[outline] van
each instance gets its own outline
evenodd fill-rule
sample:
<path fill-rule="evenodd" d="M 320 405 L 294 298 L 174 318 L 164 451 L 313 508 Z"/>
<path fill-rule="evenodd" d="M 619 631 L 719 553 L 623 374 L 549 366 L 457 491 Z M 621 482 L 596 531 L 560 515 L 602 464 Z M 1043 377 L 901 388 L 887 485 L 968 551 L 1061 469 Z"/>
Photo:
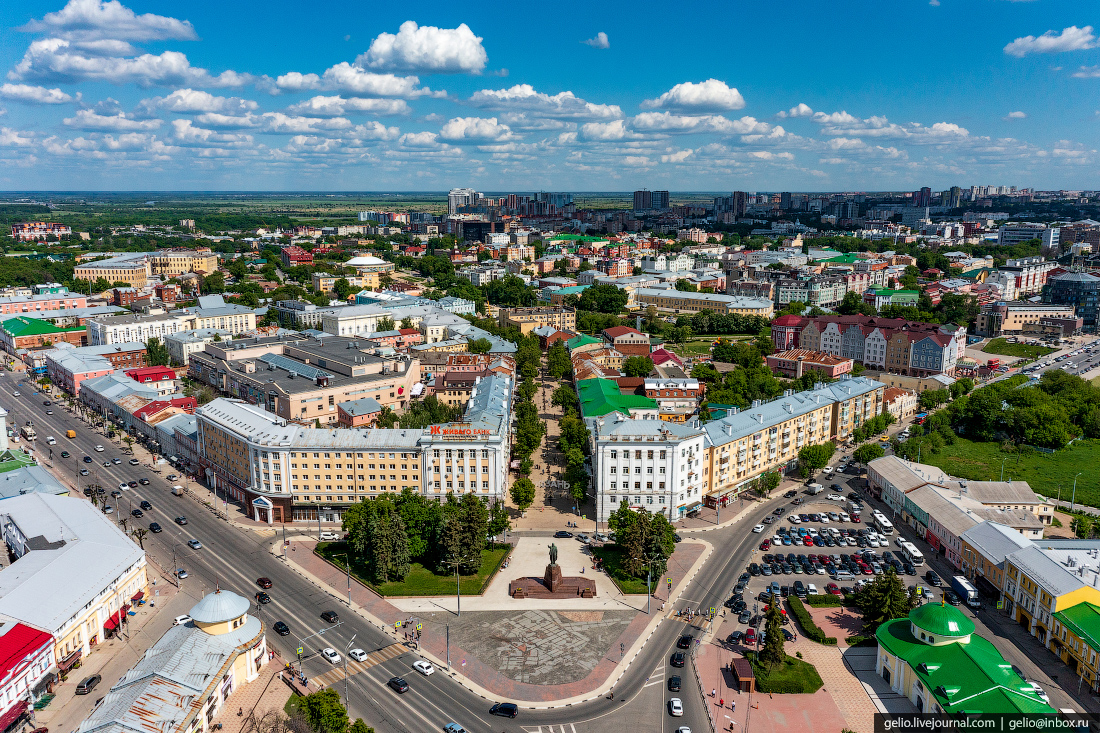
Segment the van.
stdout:
<path fill-rule="evenodd" d="M 850 571 L 846 570 L 840 570 L 834 575 L 834 579 L 839 582 L 850 582 L 854 580 L 854 576 Z"/>
<path fill-rule="evenodd" d="M 796 596 L 801 599 L 806 598 L 807 594 L 807 590 L 805 586 L 801 580 L 796 580 L 793 585 L 794 592 Z"/>
<path fill-rule="evenodd" d="M 821 493 L 824 489 L 824 485 L 813 483 L 808 485 L 807 489 L 807 493 L 811 495 L 815 495 Z"/>
<path fill-rule="evenodd" d="M 81 681 L 76 687 L 75 694 L 80 695 L 88 695 L 101 680 L 101 675 L 97 674 L 94 674 Z"/>
<path fill-rule="evenodd" d="M 70 439 L 74 439 L 76 437 L 76 433 L 75 430 L 67 430 L 66 433 L 66 437 Z"/>
<path fill-rule="evenodd" d="M 818 595 L 818 589 L 814 583 L 809 583 L 807 586 L 807 593 L 810 595 Z"/>
<path fill-rule="evenodd" d="M 183 496 L 185 492 L 184 491 L 184 487 L 180 485 L 174 485 L 172 488 L 172 494 L 178 496 Z"/>

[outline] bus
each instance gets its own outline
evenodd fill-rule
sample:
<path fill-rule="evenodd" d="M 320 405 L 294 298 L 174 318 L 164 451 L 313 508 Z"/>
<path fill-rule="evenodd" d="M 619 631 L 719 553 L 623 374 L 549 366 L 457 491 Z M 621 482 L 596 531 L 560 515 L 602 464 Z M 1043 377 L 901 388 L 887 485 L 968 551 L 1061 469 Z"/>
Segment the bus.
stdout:
<path fill-rule="evenodd" d="M 881 512 L 875 511 L 872 518 L 872 523 L 875 528 L 884 535 L 892 535 L 894 532 L 894 526 Z"/>
<path fill-rule="evenodd" d="M 901 554 L 905 558 L 915 567 L 919 567 L 924 565 L 924 556 L 912 543 L 903 540 L 899 544 Z"/>

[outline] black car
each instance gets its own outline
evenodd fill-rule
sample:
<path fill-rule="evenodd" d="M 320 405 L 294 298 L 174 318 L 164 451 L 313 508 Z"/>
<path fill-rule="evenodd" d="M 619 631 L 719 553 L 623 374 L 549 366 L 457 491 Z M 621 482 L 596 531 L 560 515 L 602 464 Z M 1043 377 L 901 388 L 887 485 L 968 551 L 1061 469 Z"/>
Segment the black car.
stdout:
<path fill-rule="evenodd" d="M 741 642 L 744 636 L 743 632 L 738 630 L 733 632 L 728 635 L 726 639 L 726 643 L 732 644 L 736 644 Z"/>
<path fill-rule="evenodd" d="M 573 533 L 563 530 L 559 530 L 552 536 L 555 538 L 561 539 L 568 538 L 573 538 Z"/>
<path fill-rule="evenodd" d="M 153 508 L 150 502 L 146 500 L 142 500 L 139 505 L 141 509 L 150 510 Z"/>
<path fill-rule="evenodd" d="M 677 648 L 682 649 L 689 649 L 693 640 L 693 636 L 686 634 L 680 636 L 676 644 Z"/>
<path fill-rule="evenodd" d="M 62 458 L 66 458 L 70 457 L 70 453 L 67 451 L 62 451 L 60 455 L 61 455 Z"/>
<path fill-rule="evenodd" d="M 682 541 L 682 537 L 677 533 L 674 533 L 674 543 L 679 543 Z"/>
<path fill-rule="evenodd" d="M 750 564 L 750 574 L 755 577 L 755 576 L 759 576 L 761 572 L 759 564 L 754 562 Z"/>
<path fill-rule="evenodd" d="M 682 681 L 680 675 L 671 675 L 668 680 L 668 690 L 671 692 L 679 692 L 681 688 Z"/>
<path fill-rule="evenodd" d="M 339 623 L 339 617 L 337 613 L 333 611 L 326 611 L 321 614 L 321 619 L 331 624 Z"/>
<path fill-rule="evenodd" d="M 138 486 L 138 482 L 135 480 L 136 481 L 132 481 L 128 482 L 128 486 L 131 488 L 135 488 Z"/>
<path fill-rule="evenodd" d="M 793 633 L 786 629 L 782 629 L 783 635 L 786 641 L 790 642 L 794 641 L 794 637 Z"/>
<path fill-rule="evenodd" d="M 930 569 L 926 572 L 925 577 L 929 584 L 935 587 L 939 587 L 943 585 L 942 581 L 938 575 L 935 571 Z"/>
<path fill-rule="evenodd" d="M 672 655 L 670 661 L 670 665 L 675 668 L 683 668 L 685 664 L 685 654 L 682 652 L 677 652 Z"/>
<path fill-rule="evenodd" d="M 146 478 L 142 478 L 138 480 L 138 483 L 142 485 L 149 485 L 150 481 Z"/>
<path fill-rule="evenodd" d="M 912 563 L 906 562 L 902 564 L 905 574 L 913 576 L 917 575 L 916 574 L 916 568 Z"/>
<path fill-rule="evenodd" d="M 159 533 L 163 531 L 161 525 L 156 522 L 152 522 L 149 526 L 149 530 L 154 533 Z"/>
<path fill-rule="evenodd" d="M 517 717 L 518 711 L 518 706 L 513 703 L 495 703 L 490 709 L 490 714 L 503 717 L 512 718 Z"/>
<path fill-rule="evenodd" d="M 141 518 L 143 515 L 143 511 L 140 509 L 134 509 L 131 511 L 131 515 L 136 518 Z"/>
<path fill-rule="evenodd" d="M 788 490 L 784 495 L 785 498 L 792 498 L 796 496 L 797 496 L 797 490 Z"/>
<path fill-rule="evenodd" d="M 839 484 L 833 483 L 830 487 L 830 489 L 834 491 L 838 491 L 842 490 L 842 489 Z"/>
<path fill-rule="evenodd" d="M 290 634 L 289 627 L 283 621 L 278 621 L 273 625 L 273 629 L 281 636 L 286 636 Z"/>
<path fill-rule="evenodd" d="M 782 507 L 781 507 L 774 509 L 773 513 L 775 516 L 779 516 L 783 514 L 786 510 Z"/>
<path fill-rule="evenodd" d="M 393 677 L 388 680 L 387 685 L 398 693 L 403 693 L 409 690 L 409 686 L 405 680 L 399 677 Z"/>
<path fill-rule="evenodd" d="M 258 604 L 265 605 L 271 602 L 270 596 L 265 592 L 262 591 L 257 593 L 255 597 Z"/>
<path fill-rule="evenodd" d="M 92 463 L 92 458 L 89 456 L 84 456 L 82 460 L 83 460 L 84 463 L 88 463 L 88 464 Z"/>
<path fill-rule="evenodd" d="M 188 521 L 185 516 L 180 516 L 175 518 L 175 522 L 179 525 L 183 526 L 188 524 Z"/>
<path fill-rule="evenodd" d="M 738 583 L 741 584 L 746 583 L 750 580 L 751 576 L 750 576 L 749 572 L 744 572 L 739 576 Z"/>
<path fill-rule="evenodd" d="M 954 592 L 950 590 L 945 590 L 943 596 L 944 600 L 949 604 L 955 606 L 961 605 L 961 602 L 959 598 Z"/>
<path fill-rule="evenodd" d="M 118 490 L 112 490 L 111 493 L 112 498 L 117 498 L 122 496 L 122 492 Z M 91 493 L 91 489 L 84 490 L 90 495 Z"/>
<path fill-rule="evenodd" d="M 44 406 L 48 406 L 47 407 L 52 405 L 52 402 L 49 400 L 44 400 L 43 403 Z"/>

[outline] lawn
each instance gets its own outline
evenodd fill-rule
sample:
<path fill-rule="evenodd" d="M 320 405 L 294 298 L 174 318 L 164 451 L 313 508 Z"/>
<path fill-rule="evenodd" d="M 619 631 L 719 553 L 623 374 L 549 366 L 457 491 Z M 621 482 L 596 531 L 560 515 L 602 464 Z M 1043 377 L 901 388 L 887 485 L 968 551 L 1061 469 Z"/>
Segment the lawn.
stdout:
<path fill-rule="evenodd" d="M 1096 459 L 1100 446 L 1099 440 L 1082 440 L 1052 454 L 1034 451 L 1023 454 L 1002 452 L 998 442 L 975 442 L 959 437 L 954 445 L 944 446 L 938 454 L 922 453 L 920 462 L 937 466 L 952 476 L 973 480 L 1000 480 L 1002 460 L 1004 458 L 1004 480 L 1025 480 L 1037 493 L 1054 497 L 1060 495 L 1062 499 L 1070 499 L 1076 473 L 1082 474 L 1077 479 L 1076 502 L 1092 506 L 1100 506 L 1100 467 Z"/>
<path fill-rule="evenodd" d="M 732 341 L 746 341 L 755 338 L 755 335 L 735 334 L 725 334 L 721 335 L 709 335 L 705 337 L 701 337 L 687 340 L 682 347 L 678 345 L 672 347 L 672 350 L 679 355 L 690 356 L 706 354 L 710 353 L 714 341 L 723 338 Z"/>
<path fill-rule="evenodd" d="M 1041 346 L 1037 346 L 1019 343 L 1008 343 L 1005 338 L 997 338 L 990 341 L 983 350 L 986 353 L 1017 357 L 1035 359 L 1057 351 L 1057 349 Z"/>
<path fill-rule="evenodd" d="M 419 563 L 412 563 L 410 572 L 403 581 L 374 584 L 365 579 L 365 569 L 362 562 L 352 562 L 351 575 L 384 596 L 435 596 L 456 595 L 456 577 L 452 574 L 437 574 Z M 461 575 L 462 594 L 473 595 L 480 594 L 489 578 L 497 569 L 507 553 L 505 547 L 483 550 L 481 567 L 476 575 Z M 343 570 L 347 569 L 343 556 L 346 551 L 346 542 L 334 542 L 332 543 L 318 543 L 317 554 Z"/>
<path fill-rule="evenodd" d="M 592 547 L 592 554 L 602 559 L 606 570 L 624 594 L 647 594 L 646 578 L 638 578 L 626 573 L 622 568 L 623 551 L 618 545 L 608 544 L 601 547 Z"/>
<path fill-rule="evenodd" d="M 815 692 L 823 686 L 823 682 L 815 667 L 810 663 L 788 656 L 780 668 L 772 670 L 768 670 L 754 660 L 755 655 L 749 655 L 756 680 L 756 689 L 761 692 L 795 694 Z"/>

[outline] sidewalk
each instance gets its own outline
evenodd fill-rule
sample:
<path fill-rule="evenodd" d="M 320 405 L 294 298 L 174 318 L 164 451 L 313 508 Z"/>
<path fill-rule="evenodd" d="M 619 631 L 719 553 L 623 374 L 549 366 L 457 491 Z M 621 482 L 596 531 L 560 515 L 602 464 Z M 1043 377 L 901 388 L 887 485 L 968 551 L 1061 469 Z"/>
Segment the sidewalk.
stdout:
<path fill-rule="evenodd" d="M 275 712 L 283 716 L 286 702 L 294 692 L 291 687 L 281 676 L 286 662 L 277 655 L 269 660 L 256 679 L 236 689 L 211 722 L 215 724 L 222 724 L 224 733 L 240 733 L 244 730 L 268 730 L 271 726 L 255 725 L 269 712 Z"/>
<path fill-rule="evenodd" d="M 540 708 L 558 707 L 600 697 L 615 684 L 640 652 L 660 622 L 675 614 L 669 606 L 663 615 L 660 611 L 662 601 L 668 603 L 667 588 L 660 587 L 654 597 L 652 617 L 639 611 L 611 648 L 624 645 L 625 653 L 620 655 L 605 654 L 589 675 L 580 681 L 558 685 L 536 685 L 507 679 L 492 667 L 452 644 L 449 659 L 458 666 L 449 668 L 445 630 L 440 624 L 425 620 L 419 653 L 434 662 L 442 673 L 448 673 L 467 688 L 487 699 L 505 698 L 522 706 Z M 315 541 L 296 538 L 287 552 L 288 565 L 337 598 L 347 599 L 346 575 L 314 554 Z M 398 641 L 403 641 L 394 625 L 408 619 L 408 614 L 359 583 L 352 582 L 352 607 Z M 671 603 L 675 603 L 689 582 L 693 580 L 713 551 L 713 546 L 701 541 L 679 545 L 669 562 L 674 583 Z M 270 550 L 278 557 L 282 557 L 278 542 Z M 516 610 L 521 610 L 521 601 L 517 601 Z"/>

